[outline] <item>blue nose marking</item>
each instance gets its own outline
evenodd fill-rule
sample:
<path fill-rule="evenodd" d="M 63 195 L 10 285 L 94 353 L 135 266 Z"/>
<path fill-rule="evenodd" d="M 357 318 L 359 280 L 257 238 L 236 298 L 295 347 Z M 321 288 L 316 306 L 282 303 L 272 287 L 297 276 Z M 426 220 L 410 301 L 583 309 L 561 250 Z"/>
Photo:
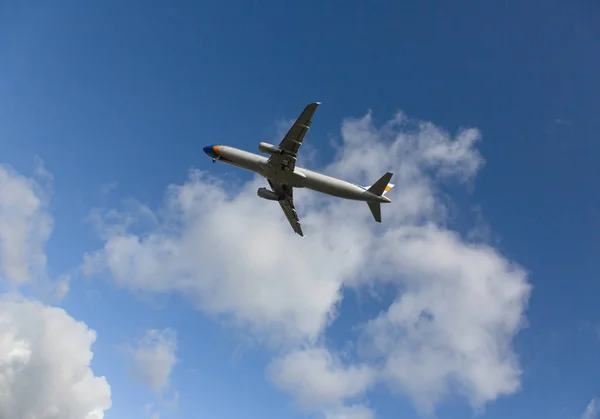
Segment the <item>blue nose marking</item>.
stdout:
<path fill-rule="evenodd" d="M 219 158 L 219 156 L 215 151 L 214 149 L 215 145 L 210 145 L 205 147 L 204 146 L 203 150 L 206 154 L 212 158 L 217 159 Z"/>

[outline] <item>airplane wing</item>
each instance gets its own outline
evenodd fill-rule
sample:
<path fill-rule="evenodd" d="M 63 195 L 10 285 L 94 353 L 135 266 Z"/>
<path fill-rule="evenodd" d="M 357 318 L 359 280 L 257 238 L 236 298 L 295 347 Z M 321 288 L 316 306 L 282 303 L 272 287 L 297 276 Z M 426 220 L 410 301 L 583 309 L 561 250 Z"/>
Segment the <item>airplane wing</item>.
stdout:
<path fill-rule="evenodd" d="M 313 115 L 320 102 L 313 102 L 315 103 L 308 104 L 282 140 L 279 145 L 279 147 L 283 152 L 279 155 L 272 155 L 268 161 L 272 165 L 280 167 L 284 170 L 294 171 L 298 151 L 302 143 L 305 135 L 311 124 Z"/>
<path fill-rule="evenodd" d="M 287 219 L 295 232 L 299 235 L 304 237 L 301 226 L 293 201 L 293 189 L 292 187 L 275 182 L 270 179 L 267 179 L 273 191 L 280 194 L 284 196 L 284 198 L 278 201 Z"/>

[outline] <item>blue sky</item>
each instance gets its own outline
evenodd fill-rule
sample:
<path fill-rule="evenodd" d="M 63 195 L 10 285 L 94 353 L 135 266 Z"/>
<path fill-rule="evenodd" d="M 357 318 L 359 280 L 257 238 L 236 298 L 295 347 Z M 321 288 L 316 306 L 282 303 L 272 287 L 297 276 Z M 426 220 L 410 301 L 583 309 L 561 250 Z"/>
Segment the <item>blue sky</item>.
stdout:
<path fill-rule="evenodd" d="M 61 307 L 74 339 L 83 336 L 71 318 L 97 332 L 94 343 L 81 339 L 81 352 L 93 351 L 92 375 L 106 378 L 111 402 L 105 418 L 149 417 L 158 412 L 161 418 L 314 417 L 350 419 L 435 416 L 451 419 L 479 413 L 485 418 L 568 418 L 595 417 L 594 399 L 600 395 L 600 310 L 598 306 L 599 196 L 595 182 L 599 179 L 600 83 L 600 6 L 593 1 L 467 2 L 380 2 L 234 3 L 84 2 L 64 1 L 58 3 L 5 1 L 0 6 L 0 132 L 1 151 L 0 247 L 4 295 L 0 319 L 13 319 L 0 332 L 6 342 L 29 344 L 32 355 L 41 347 L 34 327 L 18 320 L 55 312 L 46 306 Z M 307 102 L 322 101 L 302 150 L 305 165 L 367 185 L 390 168 L 398 180 L 380 225 L 374 225 L 365 207 L 298 192 L 297 208 L 307 236 L 300 245 L 279 210 L 255 195 L 264 182 L 248 173 L 211 162 L 201 147 L 222 143 L 257 152 L 258 141 L 276 143 Z M 435 314 L 426 331 L 408 325 L 408 297 Z M 72 362 L 60 351 L 40 355 L 49 381 L 56 366 Z M 23 363 L 37 369 L 20 350 L 18 363 L 0 352 L 0 374 Z M 60 331 L 48 320 L 44 346 L 61 343 Z M 70 274 L 68 292 L 55 299 L 49 290 Z M 5 389 L 15 403 L 2 414 L 22 414 L 15 388 Z M 400 110 L 410 122 L 389 125 Z M 107 405 L 101 390 L 89 406 Z M 417 171 L 403 178 L 400 172 L 408 167 Z M 88 371 L 84 360 L 71 368 Z"/>

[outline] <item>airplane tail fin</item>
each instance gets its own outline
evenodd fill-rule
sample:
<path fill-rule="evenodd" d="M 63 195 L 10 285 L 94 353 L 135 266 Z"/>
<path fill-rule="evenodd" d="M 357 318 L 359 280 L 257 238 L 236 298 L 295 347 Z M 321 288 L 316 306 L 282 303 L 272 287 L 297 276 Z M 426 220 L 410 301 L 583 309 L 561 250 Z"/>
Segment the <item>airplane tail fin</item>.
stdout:
<path fill-rule="evenodd" d="M 382 176 L 377 182 L 370 186 L 366 187 L 367 191 L 368 191 L 377 195 L 383 196 L 393 188 L 394 184 L 389 183 L 394 173 L 388 172 Z"/>
<path fill-rule="evenodd" d="M 372 185 L 366 188 L 368 192 L 381 196 L 385 196 L 385 194 L 391 190 L 395 186 L 389 182 L 394 173 L 388 172 Z M 370 210 L 376 222 L 381 223 L 381 209 L 380 202 L 367 202 Z"/>

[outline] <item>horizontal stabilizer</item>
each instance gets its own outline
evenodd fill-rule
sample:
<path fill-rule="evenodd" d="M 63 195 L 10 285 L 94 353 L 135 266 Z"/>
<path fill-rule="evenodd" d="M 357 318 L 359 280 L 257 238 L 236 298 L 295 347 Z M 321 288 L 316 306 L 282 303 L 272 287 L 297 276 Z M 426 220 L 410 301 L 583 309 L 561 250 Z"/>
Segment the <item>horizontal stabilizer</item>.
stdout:
<path fill-rule="evenodd" d="M 372 214 L 374 218 L 377 222 L 381 223 L 381 206 L 379 202 L 367 202 L 367 203 Z"/>

